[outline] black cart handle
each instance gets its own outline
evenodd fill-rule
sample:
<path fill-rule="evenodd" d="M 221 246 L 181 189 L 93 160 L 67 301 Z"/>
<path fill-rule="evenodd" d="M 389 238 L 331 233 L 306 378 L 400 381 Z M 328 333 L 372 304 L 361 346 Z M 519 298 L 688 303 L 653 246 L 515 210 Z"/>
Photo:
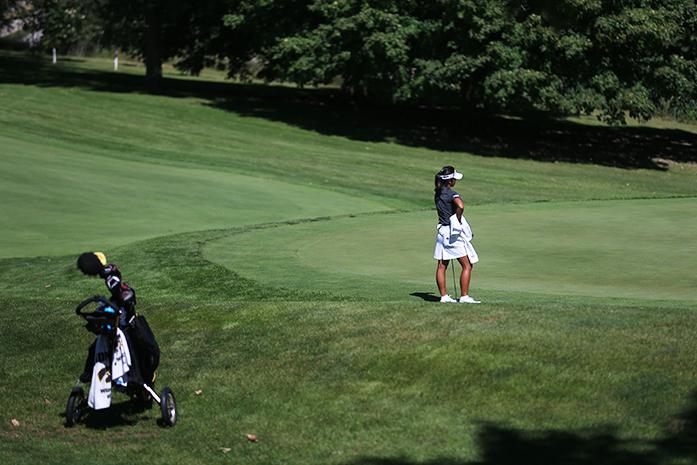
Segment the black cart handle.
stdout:
<path fill-rule="evenodd" d="M 96 295 L 83 301 L 76 307 L 75 312 L 78 315 L 83 316 L 89 314 L 80 311 L 85 307 L 91 303 L 99 302 L 105 304 L 103 305 L 112 306 L 112 305 L 104 296 Z"/>

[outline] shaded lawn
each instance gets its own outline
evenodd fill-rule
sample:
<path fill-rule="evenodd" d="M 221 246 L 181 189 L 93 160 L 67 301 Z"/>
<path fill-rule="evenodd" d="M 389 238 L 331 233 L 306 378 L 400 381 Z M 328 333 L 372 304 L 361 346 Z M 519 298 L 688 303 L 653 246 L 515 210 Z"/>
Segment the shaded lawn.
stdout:
<path fill-rule="evenodd" d="M 475 113 L 453 109 L 426 109 L 369 105 L 365 102 L 353 101 L 336 89 L 299 89 L 291 87 L 236 83 L 199 79 L 181 79 L 172 71 L 164 80 L 161 94 L 170 97 L 202 99 L 207 105 L 240 115 L 262 118 L 326 135 L 344 137 L 359 142 L 393 142 L 401 145 L 441 151 L 475 153 L 480 156 L 589 164 L 626 168 L 667 169 L 666 160 L 677 162 L 697 162 L 697 133 L 688 130 L 639 126 L 610 127 L 601 125 L 579 123 L 579 119 L 563 121 L 536 117 L 522 119 Z M 79 64 L 70 61 L 54 66 L 20 53 L 0 50 L 0 83 L 33 85 L 41 87 L 80 88 L 93 91 L 140 93 L 144 90 L 144 77 L 136 75 L 131 71 L 117 73 L 95 69 L 93 63 Z"/>

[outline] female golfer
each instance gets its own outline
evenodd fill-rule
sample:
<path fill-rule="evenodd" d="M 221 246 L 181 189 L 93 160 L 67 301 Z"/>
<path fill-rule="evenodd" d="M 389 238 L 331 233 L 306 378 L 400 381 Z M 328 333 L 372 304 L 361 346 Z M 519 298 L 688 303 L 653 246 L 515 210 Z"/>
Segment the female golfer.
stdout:
<path fill-rule="evenodd" d="M 458 180 L 462 179 L 463 175 L 455 170 L 453 166 L 445 166 L 435 175 L 435 191 L 434 198 L 438 216 L 438 222 L 434 257 L 437 261 L 436 282 L 441 296 L 440 303 L 481 303 L 468 295 L 473 264 L 479 261 L 476 251 L 471 243 L 472 233 L 466 219 L 462 216 L 464 205 L 459 194 L 452 189 Z M 460 284 L 461 294 L 457 300 L 448 295 L 446 288 L 446 271 L 451 259 L 457 259 L 461 265 Z"/>

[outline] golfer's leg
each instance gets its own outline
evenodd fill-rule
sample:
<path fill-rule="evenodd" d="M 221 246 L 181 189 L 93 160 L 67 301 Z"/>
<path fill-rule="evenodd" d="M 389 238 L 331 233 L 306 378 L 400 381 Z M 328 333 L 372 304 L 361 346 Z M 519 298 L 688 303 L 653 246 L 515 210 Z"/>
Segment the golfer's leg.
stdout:
<path fill-rule="evenodd" d="M 446 272 L 449 262 L 448 260 L 438 260 L 437 264 L 436 277 L 436 282 L 441 296 L 447 295 L 446 284 Z"/>
<path fill-rule="evenodd" d="M 472 266 L 467 256 L 457 258 L 462 267 L 462 270 L 460 278 L 461 294 L 463 296 L 468 295 L 470 280 L 471 280 Z"/>

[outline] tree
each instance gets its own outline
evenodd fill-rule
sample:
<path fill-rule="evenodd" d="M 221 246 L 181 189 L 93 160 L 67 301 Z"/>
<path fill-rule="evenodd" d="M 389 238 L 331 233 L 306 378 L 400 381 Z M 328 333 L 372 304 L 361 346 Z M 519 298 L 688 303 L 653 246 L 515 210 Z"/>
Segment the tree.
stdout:
<path fill-rule="evenodd" d="M 16 1 L 14 0 L 0 0 L 0 31 L 12 21 L 14 20 L 14 13 Z"/>
<path fill-rule="evenodd" d="M 174 59 L 176 67 L 195 74 L 208 65 L 227 66 L 230 75 L 247 76 L 253 73 L 266 79 L 293 82 L 301 86 L 325 84 L 338 80 L 346 91 L 358 97 L 401 104 L 443 105 L 510 113 L 541 112 L 554 115 L 596 113 L 607 122 L 623 122 L 626 116 L 646 120 L 665 108 L 677 114 L 697 114 L 697 5 L 694 0 L 401 0 L 208 0 L 197 2 L 182 0 L 39 0 L 32 2 L 1 1 L 0 6 L 20 3 L 34 6 L 34 14 L 47 42 L 66 48 L 79 37 L 96 37 L 104 30 L 100 39 L 144 59 L 148 88 L 158 91 L 164 61 Z"/>
<path fill-rule="evenodd" d="M 201 4 L 192 21 L 189 40 L 182 50 L 176 67 L 196 74 L 205 66 L 224 64 L 228 69 L 230 75 L 245 78 L 260 71 L 268 69 L 267 55 L 265 51 L 281 37 L 291 36 L 308 27 L 319 24 L 316 17 L 308 9 L 311 0 L 209 0 Z"/>
<path fill-rule="evenodd" d="M 268 79 L 285 79 L 303 85 L 327 84 L 340 76 L 343 88 L 357 96 L 389 101 L 399 100 L 399 92 L 411 78 L 412 51 L 418 36 L 420 23 L 411 15 L 418 3 L 406 1 L 400 2 L 348 0 L 341 2 L 330 2 L 318 0 L 307 6 L 308 16 L 315 18 L 315 22 L 306 24 L 304 29 L 294 35 L 282 37 L 261 51 L 268 64 L 262 75 Z"/>
<path fill-rule="evenodd" d="M 385 0 L 345 0 L 341 2 L 317 0 L 308 5 L 308 13 L 317 21 L 307 22 L 295 33 L 277 37 L 273 43 L 257 50 L 267 64 L 264 74 L 269 79 L 289 80 L 300 85 L 328 83 L 338 76 L 347 90 L 373 98 L 395 102 L 455 105 L 513 113 L 540 111 L 552 114 L 598 113 L 604 121 L 623 122 L 626 114 L 638 119 L 648 119 L 665 106 L 684 112 L 694 107 L 697 100 L 696 60 L 697 8 L 693 0 L 435 0 L 428 2 Z"/>
<path fill-rule="evenodd" d="M 56 48 L 59 52 L 64 53 L 74 49 L 99 48 L 102 34 L 102 25 L 94 2 L 86 0 L 36 0 L 32 2 L 16 2 L 19 8 L 18 16 L 23 21 L 25 30 L 34 34 L 40 34 L 41 38 L 40 45 L 45 48 Z"/>
<path fill-rule="evenodd" d="M 695 53 L 694 42 L 697 20 L 697 5 L 691 0 L 598 0 L 583 2 L 576 0 L 548 1 L 530 0 L 516 17 L 516 22 L 504 40 L 507 45 L 521 51 L 523 59 L 515 69 L 502 67 L 502 72 L 509 75 L 494 74 L 485 84 L 496 89 L 516 89 L 531 72 L 536 78 L 541 92 L 525 102 L 529 106 L 565 114 L 599 112 L 601 119 L 610 122 L 624 122 L 626 112 L 633 118 L 644 120 L 653 116 L 661 107 L 670 106 L 677 110 L 695 103 L 697 96 L 695 84 Z M 523 94 L 515 92 L 498 94 L 496 103 L 505 108 L 505 99 Z"/>
<path fill-rule="evenodd" d="M 143 59 L 146 67 L 146 85 L 151 92 L 158 92 L 161 86 L 163 62 L 176 56 L 186 45 L 190 34 L 192 21 L 198 8 L 196 2 L 181 0 L 99 0 L 100 14 L 104 21 L 105 29 L 105 41 Z"/>

